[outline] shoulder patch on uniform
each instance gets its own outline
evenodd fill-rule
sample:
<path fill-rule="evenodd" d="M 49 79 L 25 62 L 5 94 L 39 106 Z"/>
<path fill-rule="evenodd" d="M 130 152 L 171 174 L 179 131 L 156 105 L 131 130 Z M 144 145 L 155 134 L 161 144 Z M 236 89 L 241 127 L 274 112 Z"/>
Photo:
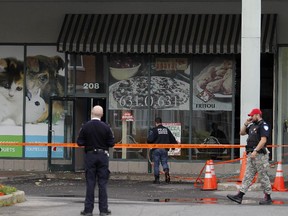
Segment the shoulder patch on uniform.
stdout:
<path fill-rule="evenodd" d="M 264 128 L 266 131 L 270 128 L 266 125 L 265 124 Z"/>

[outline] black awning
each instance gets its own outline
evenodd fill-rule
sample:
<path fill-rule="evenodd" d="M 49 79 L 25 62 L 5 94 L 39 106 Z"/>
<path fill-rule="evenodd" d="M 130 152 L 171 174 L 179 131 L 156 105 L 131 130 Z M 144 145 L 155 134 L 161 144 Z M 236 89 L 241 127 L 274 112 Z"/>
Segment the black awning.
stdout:
<path fill-rule="evenodd" d="M 241 15 L 239 14 L 177 14 L 66 14 L 57 43 L 57 48 L 59 52 L 78 53 L 160 53 L 191 54 L 233 54 L 240 53 L 241 49 Z M 276 42 L 276 26 L 277 14 L 263 14 L 261 22 L 261 51 L 271 53 L 275 52 Z"/>

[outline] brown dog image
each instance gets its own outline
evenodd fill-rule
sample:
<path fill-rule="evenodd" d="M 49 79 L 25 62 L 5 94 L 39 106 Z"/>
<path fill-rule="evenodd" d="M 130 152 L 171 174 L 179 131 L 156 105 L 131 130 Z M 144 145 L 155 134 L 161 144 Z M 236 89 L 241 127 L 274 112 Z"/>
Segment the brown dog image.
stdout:
<path fill-rule="evenodd" d="M 65 63 L 61 57 L 57 56 L 50 57 L 41 55 L 34 56 L 28 56 L 26 63 L 27 71 L 26 75 L 27 97 L 31 97 L 39 92 L 40 88 L 40 95 L 44 100 L 46 104 L 46 112 L 39 118 L 37 122 L 42 122 L 46 120 L 48 116 L 48 107 L 50 96 L 60 96 L 60 97 L 64 96 L 64 86 L 65 80 L 64 76 L 59 75 L 59 70 L 65 69 Z M 61 102 L 53 102 L 53 116 L 59 116 L 63 111 L 63 107 Z"/>

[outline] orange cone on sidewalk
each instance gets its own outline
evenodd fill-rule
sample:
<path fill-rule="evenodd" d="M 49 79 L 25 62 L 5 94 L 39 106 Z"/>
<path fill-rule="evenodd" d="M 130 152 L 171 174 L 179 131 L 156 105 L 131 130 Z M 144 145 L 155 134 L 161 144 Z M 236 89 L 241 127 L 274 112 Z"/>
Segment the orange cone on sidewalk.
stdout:
<path fill-rule="evenodd" d="M 206 168 L 204 182 L 202 189 L 203 190 L 215 190 L 218 188 L 215 188 L 215 184 L 214 186 L 212 177 L 211 168 L 209 161 L 206 161 Z"/>
<path fill-rule="evenodd" d="M 212 177 L 212 181 L 213 185 L 217 190 L 217 179 L 215 171 L 214 166 L 213 160 L 209 160 L 211 171 Z"/>
<path fill-rule="evenodd" d="M 284 192 L 288 190 L 285 188 L 284 179 L 283 175 L 282 162 L 278 162 L 277 170 L 276 172 L 276 176 L 274 180 L 274 184 L 272 185 L 272 189 L 273 191 L 277 191 Z"/>
<path fill-rule="evenodd" d="M 238 182 L 242 182 L 243 179 L 245 174 L 247 161 L 247 156 L 245 151 L 244 150 L 243 155 L 242 162 L 239 176 L 238 181 Z"/>

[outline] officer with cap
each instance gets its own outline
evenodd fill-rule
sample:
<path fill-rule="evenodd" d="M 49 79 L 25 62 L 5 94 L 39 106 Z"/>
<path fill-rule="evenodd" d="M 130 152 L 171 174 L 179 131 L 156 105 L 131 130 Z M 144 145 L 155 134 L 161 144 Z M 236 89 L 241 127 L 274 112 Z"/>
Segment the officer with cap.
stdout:
<path fill-rule="evenodd" d="M 267 123 L 262 119 L 262 113 L 260 109 L 254 108 L 248 115 L 249 117 L 241 128 L 240 131 L 240 135 L 244 135 L 248 134 L 247 145 L 246 144 L 247 162 L 246 171 L 241 185 L 240 190 L 237 195 L 226 195 L 229 199 L 239 204 L 241 204 L 244 195 L 247 191 L 257 173 L 259 174 L 261 185 L 264 191 L 265 198 L 258 203 L 261 205 L 267 205 L 272 204 L 271 194 L 272 192 L 271 183 L 268 175 L 269 161 L 269 152 L 266 147 L 269 134 L 269 127 Z"/>
<path fill-rule="evenodd" d="M 77 141 L 77 145 L 85 147 L 85 166 L 86 188 L 86 197 L 85 199 L 84 210 L 79 214 L 87 216 L 92 216 L 94 207 L 94 196 L 96 181 L 96 177 L 98 181 L 99 197 L 98 205 L 100 213 L 100 216 L 110 215 L 112 213 L 108 208 L 108 204 L 107 185 L 110 173 L 109 168 L 109 154 L 108 152 L 109 148 L 114 146 L 114 136 L 109 126 L 105 123 L 100 120 L 103 115 L 103 108 L 98 105 L 92 108 L 91 113 L 91 120 L 84 124 L 81 129 Z"/>

